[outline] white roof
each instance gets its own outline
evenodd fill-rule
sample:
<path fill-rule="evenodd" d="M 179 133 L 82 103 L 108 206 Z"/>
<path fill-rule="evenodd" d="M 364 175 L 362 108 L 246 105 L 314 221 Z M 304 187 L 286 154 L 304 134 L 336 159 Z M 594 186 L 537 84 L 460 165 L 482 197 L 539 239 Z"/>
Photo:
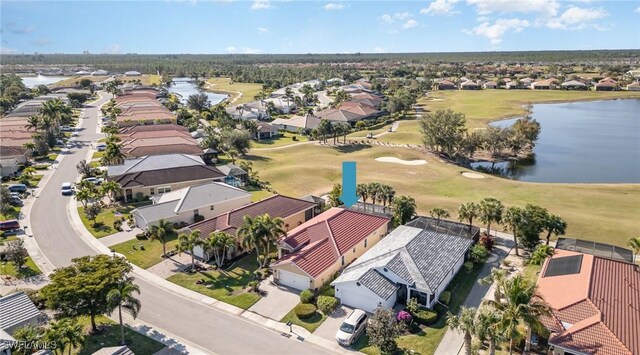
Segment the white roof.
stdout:
<path fill-rule="evenodd" d="M 24 292 L 18 292 L 0 298 L 0 329 L 7 329 L 38 317 L 40 312 L 29 298 Z"/>
<path fill-rule="evenodd" d="M 145 156 L 140 158 L 125 160 L 123 165 L 108 166 L 107 171 L 107 176 L 117 176 L 125 174 L 132 173 L 155 170 L 200 165 L 205 165 L 204 161 L 199 157 L 194 155 L 180 154 L 168 154 L 164 155 Z"/>

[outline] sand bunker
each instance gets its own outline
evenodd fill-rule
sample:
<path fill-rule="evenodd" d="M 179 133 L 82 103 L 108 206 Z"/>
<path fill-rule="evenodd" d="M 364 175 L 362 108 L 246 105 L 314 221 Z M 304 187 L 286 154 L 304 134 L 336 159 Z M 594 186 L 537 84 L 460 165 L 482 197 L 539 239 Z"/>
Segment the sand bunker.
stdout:
<path fill-rule="evenodd" d="M 394 163 L 406 165 L 413 165 L 411 166 L 419 165 L 423 165 L 427 163 L 425 160 L 405 160 L 394 157 L 380 157 L 375 159 L 376 161 L 383 162 Z"/>
<path fill-rule="evenodd" d="M 470 172 L 461 172 L 461 175 L 468 178 L 475 179 L 484 179 L 485 177 L 484 175 L 476 173 Z"/>

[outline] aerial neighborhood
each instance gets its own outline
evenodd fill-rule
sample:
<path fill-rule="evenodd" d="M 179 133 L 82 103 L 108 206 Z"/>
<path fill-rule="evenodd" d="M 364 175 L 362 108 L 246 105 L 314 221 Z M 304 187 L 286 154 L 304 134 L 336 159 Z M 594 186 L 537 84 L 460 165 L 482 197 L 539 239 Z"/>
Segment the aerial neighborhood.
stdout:
<path fill-rule="evenodd" d="M 229 46 L 223 54 L 126 54 L 114 43 L 107 54 L 24 54 L 3 49 L 0 67 L 0 354 L 407 354 L 640 354 L 640 115 L 640 50 L 561 50 L 389 53 L 376 46 L 375 53 L 302 54 L 265 54 L 248 47 Z M 398 37 L 421 26 L 410 12 L 381 15 L 377 20 Z M 458 1 L 434 1 L 421 15 L 451 14 Z M 290 7 L 287 2 L 251 1 L 251 13 Z M 350 11 L 363 4 L 322 3 L 322 11 Z M 496 46 L 502 39 L 478 30 L 487 23 L 462 34 L 485 36 Z M 479 16 L 498 13 L 484 3 L 474 5 Z M 16 36 L 17 30 L 2 14 L 3 31 Z M 274 32 L 258 26 L 259 36 L 267 42 Z M 549 31 L 561 24 L 548 22 Z"/>

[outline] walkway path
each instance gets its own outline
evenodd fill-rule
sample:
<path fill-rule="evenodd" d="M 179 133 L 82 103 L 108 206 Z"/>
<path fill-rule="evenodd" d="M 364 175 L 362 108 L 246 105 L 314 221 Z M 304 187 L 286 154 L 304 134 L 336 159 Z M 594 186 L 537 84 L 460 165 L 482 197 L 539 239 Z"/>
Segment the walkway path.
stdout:
<path fill-rule="evenodd" d="M 104 245 L 110 247 L 114 245 L 122 243 L 136 238 L 136 235 L 143 232 L 140 228 L 133 228 L 128 231 L 124 230 L 121 232 L 116 233 L 99 239 Z"/>
<path fill-rule="evenodd" d="M 177 254 L 169 258 L 165 259 L 159 263 L 147 269 L 147 271 L 152 273 L 164 279 L 166 279 L 181 271 L 187 267 L 191 262 L 191 258 L 189 254 L 184 253 L 182 254 Z"/>
<path fill-rule="evenodd" d="M 488 276 L 493 268 L 500 267 L 501 262 L 510 254 L 513 245 L 512 236 L 507 234 L 498 232 L 495 246 L 492 255 L 482 268 L 478 276 L 478 279 Z M 448 328 L 447 331 L 442 339 L 435 352 L 435 355 L 453 355 L 463 353 L 464 341 L 462 333 Z M 488 299 L 493 297 L 492 287 L 488 285 L 481 285 L 476 282 L 464 302 L 463 306 L 478 308 L 484 299 Z"/>

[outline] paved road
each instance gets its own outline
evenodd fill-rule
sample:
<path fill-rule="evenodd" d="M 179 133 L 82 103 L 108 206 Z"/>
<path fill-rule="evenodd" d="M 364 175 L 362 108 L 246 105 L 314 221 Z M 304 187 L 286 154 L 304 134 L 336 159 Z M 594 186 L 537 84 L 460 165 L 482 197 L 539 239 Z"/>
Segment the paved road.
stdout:
<path fill-rule="evenodd" d="M 233 316 L 183 297 L 138 278 L 137 283 L 141 290 L 142 309 L 138 318 L 143 321 L 206 349 L 212 353 L 227 354 L 324 354 L 328 352 L 309 344 L 283 337 L 279 334 L 238 317 Z M 41 191 L 31 210 L 29 227 L 47 259 L 56 267 L 69 266 L 71 258 L 97 254 L 95 250 L 83 241 L 74 231 L 67 213 L 67 198 L 60 195 L 60 187 L 63 182 L 74 182 L 77 177 L 76 164 L 86 156 L 92 142 L 102 137 L 96 131 L 98 111 L 97 107 L 107 99 L 102 99 L 86 110 L 85 115 L 91 118 L 82 120 L 82 130 L 76 144 L 69 154 L 64 157 L 47 184 Z"/>

